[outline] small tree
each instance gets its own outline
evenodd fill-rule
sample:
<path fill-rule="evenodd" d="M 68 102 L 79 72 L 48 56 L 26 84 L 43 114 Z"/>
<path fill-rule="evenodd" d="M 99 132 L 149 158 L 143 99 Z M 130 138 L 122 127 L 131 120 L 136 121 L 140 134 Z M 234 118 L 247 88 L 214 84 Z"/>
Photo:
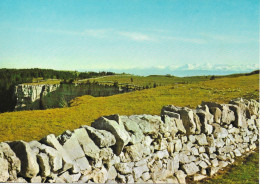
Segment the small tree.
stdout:
<path fill-rule="evenodd" d="M 114 87 L 119 87 L 118 82 L 119 81 L 115 81 L 114 83 Z"/>
<path fill-rule="evenodd" d="M 210 77 L 210 80 L 215 80 L 215 76 L 214 75 Z"/>
<path fill-rule="evenodd" d="M 131 82 L 133 82 L 133 78 L 131 78 Z"/>

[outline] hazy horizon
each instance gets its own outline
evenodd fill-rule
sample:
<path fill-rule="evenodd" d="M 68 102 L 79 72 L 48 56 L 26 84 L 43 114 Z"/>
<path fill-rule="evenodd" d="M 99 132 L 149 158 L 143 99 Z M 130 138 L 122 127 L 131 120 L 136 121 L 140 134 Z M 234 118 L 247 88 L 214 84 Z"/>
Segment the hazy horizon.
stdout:
<path fill-rule="evenodd" d="M 10 1 L 6 0 L 0 0 L 0 68 L 49 68 L 58 70 L 99 71 L 118 71 L 140 75 L 165 74 L 192 75 L 198 73 L 215 75 L 248 72 L 259 69 L 259 1 L 235 0 L 226 1 L 222 0 L 213 1 L 193 0 L 182 1 L 178 0 L 172 0 L 159 1 L 155 0 L 131 1 L 121 1 L 117 0 L 105 1 L 80 0 L 76 1 L 68 0 L 63 1 L 59 0 L 52 1 L 48 0 L 25 0 L 21 1 L 17 0 Z"/>

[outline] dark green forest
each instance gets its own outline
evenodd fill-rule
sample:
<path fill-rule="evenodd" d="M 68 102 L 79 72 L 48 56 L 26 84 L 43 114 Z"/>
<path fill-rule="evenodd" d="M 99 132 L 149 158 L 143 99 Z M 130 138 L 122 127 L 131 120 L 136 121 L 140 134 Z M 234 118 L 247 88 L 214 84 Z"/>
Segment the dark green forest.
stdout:
<path fill-rule="evenodd" d="M 73 81 L 81 79 L 97 77 L 109 75 L 113 75 L 116 73 L 103 71 L 101 72 L 88 72 L 66 71 L 61 71 L 49 69 L 40 69 L 36 68 L 32 69 L 7 69 L 3 68 L 5 69 L 0 69 L 0 112 L 4 112 L 13 111 L 16 104 L 16 100 L 14 96 L 14 86 L 20 84 L 33 82 L 33 79 L 38 78 L 42 78 L 43 80 L 48 79 L 60 79 L 66 82 L 67 81 Z"/>

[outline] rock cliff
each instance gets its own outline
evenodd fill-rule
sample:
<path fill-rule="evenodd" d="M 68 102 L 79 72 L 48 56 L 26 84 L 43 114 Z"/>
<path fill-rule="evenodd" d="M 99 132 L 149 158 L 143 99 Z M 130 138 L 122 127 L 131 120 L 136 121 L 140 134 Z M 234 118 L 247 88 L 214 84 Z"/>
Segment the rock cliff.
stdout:
<path fill-rule="evenodd" d="M 113 115 L 101 117 L 89 126 L 83 126 L 73 131 L 66 130 L 62 135 L 56 136 L 52 134 L 45 137 L 39 141 L 23 142 L 25 141 L 4 142 L 0 143 L 0 182 L 45 182 L 70 183 L 74 182 L 85 183 L 163 183 L 186 183 L 187 178 L 197 181 L 216 174 L 221 169 L 234 162 L 235 158 L 247 154 L 258 146 L 259 122 L 259 102 L 252 100 L 234 99 L 228 104 L 219 104 L 211 102 L 204 102 L 195 109 L 190 109 L 186 107 L 177 107 L 173 105 L 163 106 L 161 116 L 151 115 L 139 115 L 125 116 Z"/>
<path fill-rule="evenodd" d="M 17 101 L 17 105 L 15 106 L 15 110 L 35 109 L 39 109 L 38 105 L 31 105 L 38 100 L 40 100 L 40 98 L 47 95 L 47 94 L 52 92 L 56 90 L 60 87 L 60 84 L 52 84 L 54 85 L 48 84 L 29 85 L 25 84 L 20 84 L 16 86 L 15 87 L 15 94 Z"/>
<path fill-rule="evenodd" d="M 57 84 L 49 85 L 51 84 L 34 85 L 30 85 L 20 84 L 15 87 L 15 96 L 17 100 L 17 104 L 15 107 L 15 111 L 24 110 L 33 110 L 40 109 L 57 108 L 64 107 L 68 106 L 70 101 L 75 98 L 80 96 L 87 95 L 91 95 L 96 97 L 103 96 L 108 96 L 120 93 L 127 92 L 126 88 L 121 89 L 115 86 L 110 86 L 98 84 L 88 84 L 80 83 L 78 84 Z"/>

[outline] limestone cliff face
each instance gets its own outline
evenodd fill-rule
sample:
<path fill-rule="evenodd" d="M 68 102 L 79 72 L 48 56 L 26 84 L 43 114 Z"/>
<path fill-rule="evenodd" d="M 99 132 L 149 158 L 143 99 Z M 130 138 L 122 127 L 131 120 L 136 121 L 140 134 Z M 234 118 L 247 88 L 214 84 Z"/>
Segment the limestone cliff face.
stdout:
<path fill-rule="evenodd" d="M 17 105 L 15 106 L 15 110 L 36 109 L 35 108 L 32 104 L 38 100 L 43 96 L 46 96 L 47 94 L 56 90 L 60 87 L 60 84 L 44 84 L 34 85 L 20 84 L 16 86 L 15 87 L 15 94 L 17 101 Z"/>
<path fill-rule="evenodd" d="M 52 84 L 54 85 L 46 84 L 34 85 L 20 84 L 15 87 L 15 97 L 17 101 L 15 108 L 15 111 L 24 110 L 34 110 L 41 109 L 56 108 L 60 108 L 69 106 L 70 101 L 75 98 L 81 96 L 85 95 L 89 95 L 97 97 L 104 96 L 109 96 L 114 95 L 120 93 L 127 92 L 127 90 L 118 88 L 120 87 L 102 85 L 98 84 L 87 84 L 81 83 L 83 84 Z"/>

